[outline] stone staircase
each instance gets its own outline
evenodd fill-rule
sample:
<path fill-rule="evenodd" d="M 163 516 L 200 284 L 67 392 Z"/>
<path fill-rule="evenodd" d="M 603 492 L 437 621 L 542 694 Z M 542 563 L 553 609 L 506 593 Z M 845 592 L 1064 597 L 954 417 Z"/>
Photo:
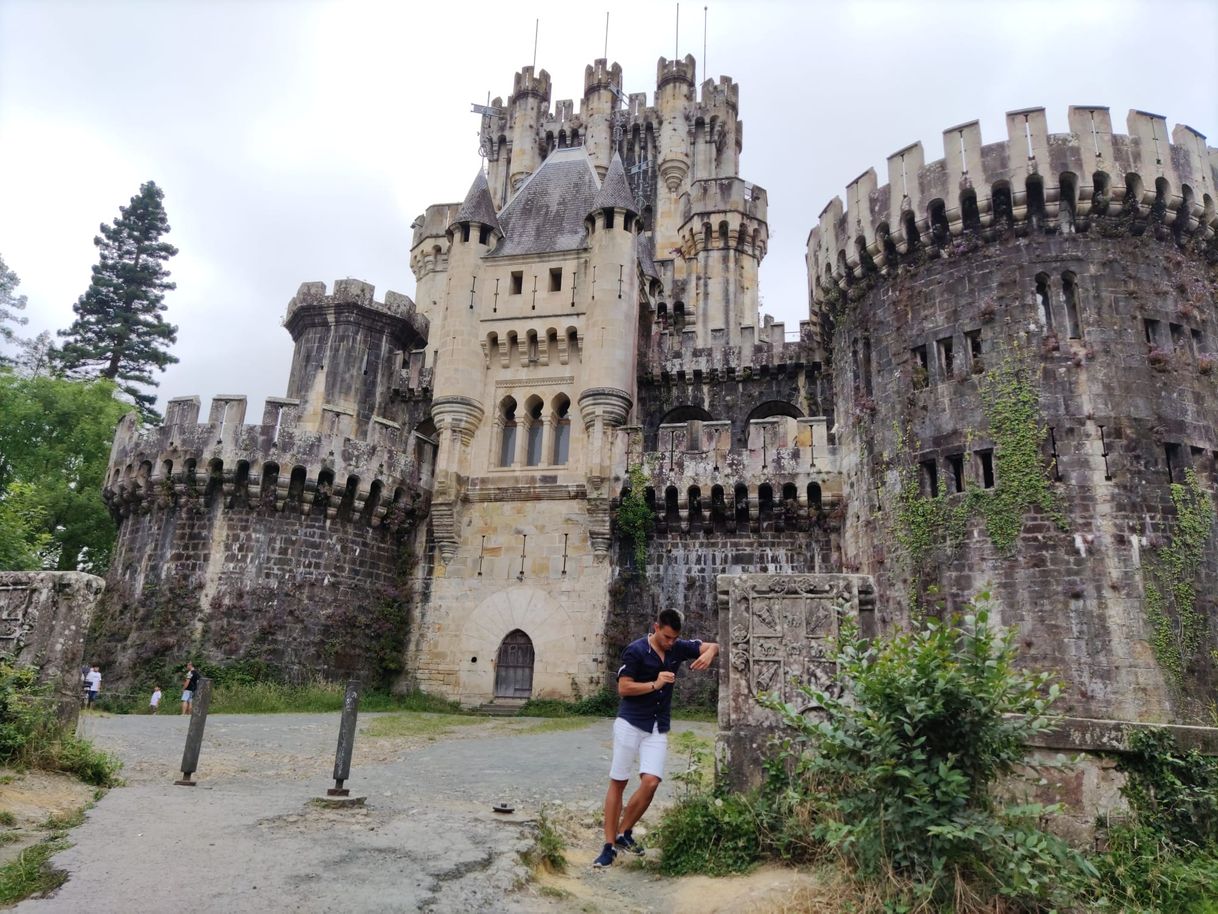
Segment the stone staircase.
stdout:
<path fill-rule="evenodd" d="M 514 717 L 528 700 L 524 698 L 510 698 L 498 697 L 478 707 L 478 712 L 495 717 Z"/>

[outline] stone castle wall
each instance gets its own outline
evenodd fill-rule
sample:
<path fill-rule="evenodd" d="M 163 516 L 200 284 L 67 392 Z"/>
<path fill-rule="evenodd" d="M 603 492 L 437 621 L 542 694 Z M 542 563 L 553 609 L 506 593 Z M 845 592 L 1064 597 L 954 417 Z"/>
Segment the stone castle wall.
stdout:
<path fill-rule="evenodd" d="M 1159 167 L 1147 165 L 1147 138 L 1108 138 L 1112 184 L 1091 161 L 1084 190 L 1071 181 L 1080 139 L 1051 139 L 1040 174 L 1023 172 L 1031 197 L 998 167 L 999 153 L 985 145 L 984 168 L 972 168 L 978 199 L 963 193 L 960 211 L 930 203 L 928 223 L 908 222 L 902 236 L 877 230 L 892 190 L 858 191 L 852 205 L 875 230 L 856 246 L 842 243 L 845 215 L 823 221 L 810 240 L 810 257 L 819 266 L 813 299 L 832 338 L 838 437 L 849 510 L 843 539 L 846 569 L 875 574 L 882 612 L 952 612 L 984 590 L 994 596 L 1002 623 L 1018 627 L 1027 664 L 1058 673 L 1069 685 L 1062 711 L 1079 717 L 1188 722 L 1206 719 L 1201 696 L 1214 692 L 1213 633 L 1218 627 L 1218 528 L 1206 530 L 1205 547 L 1186 577 L 1197 595 L 1194 606 L 1175 606 L 1169 591 L 1162 558 L 1178 537 L 1180 486 L 1194 477 L 1211 512 L 1218 467 L 1218 380 L 1214 375 L 1216 276 L 1211 185 L 1185 127 Z M 1029 461 L 1029 426 L 1016 420 L 1022 396 L 1038 420 Z M 921 199 L 947 191 L 925 180 Z M 1054 193 L 1037 197 L 1046 181 Z"/>

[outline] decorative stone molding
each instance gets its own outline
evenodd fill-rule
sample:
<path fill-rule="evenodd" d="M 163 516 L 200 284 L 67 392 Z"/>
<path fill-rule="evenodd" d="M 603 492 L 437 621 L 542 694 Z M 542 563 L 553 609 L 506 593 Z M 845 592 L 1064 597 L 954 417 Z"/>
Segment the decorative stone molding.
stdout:
<path fill-rule="evenodd" d="M 601 418 L 607 427 L 617 427 L 624 424 L 633 402 L 629 394 L 625 391 L 615 388 L 589 388 L 581 393 L 578 399 L 578 404 L 586 429 L 591 429 L 596 419 Z"/>

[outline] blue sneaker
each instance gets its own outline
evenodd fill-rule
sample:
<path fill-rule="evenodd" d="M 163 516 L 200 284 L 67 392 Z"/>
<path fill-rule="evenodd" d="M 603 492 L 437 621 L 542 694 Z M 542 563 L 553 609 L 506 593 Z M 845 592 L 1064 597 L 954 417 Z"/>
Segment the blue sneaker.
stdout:
<path fill-rule="evenodd" d="M 606 868 L 612 866 L 616 857 L 616 852 L 612 844 L 606 843 L 601 853 L 592 864 L 593 868 Z"/>
<path fill-rule="evenodd" d="M 637 855 L 645 854 L 643 846 L 632 837 L 631 830 L 627 830 L 615 838 L 615 847 L 620 850 L 630 852 Z"/>

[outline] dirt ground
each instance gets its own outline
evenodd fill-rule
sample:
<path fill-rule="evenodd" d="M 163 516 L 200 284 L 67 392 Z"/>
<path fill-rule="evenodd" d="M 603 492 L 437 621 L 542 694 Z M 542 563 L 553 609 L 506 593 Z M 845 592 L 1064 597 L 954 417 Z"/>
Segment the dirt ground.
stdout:
<path fill-rule="evenodd" d="M 186 909 L 199 912 L 503 912 L 507 914 L 649 912 L 779 912 L 833 910 L 808 900 L 815 894 L 811 876 L 781 869 L 762 869 L 742 878 L 661 878 L 647 860 L 631 859 L 602 872 L 589 867 L 600 846 L 600 812 L 611 749 L 612 721 L 477 720 L 411 715 L 410 726 L 379 737 L 368 733 L 378 715 L 362 716 L 349 787 L 367 798 L 365 807 L 348 810 L 321 809 L 311 803 L 328 788 L 338 727 L 338 714 L 213 716 L 207 724 L 196 788 L 173 786 L 188 721 L 178 716 L 91 716 L 83 720 L 83 734 L 124 759 L 127 786 L 109 791 L 70 834 L 73 846 L 51 859 L 70 878 L 51 898 L 26 900 L 15 908 L 23 914 L 87 909 L 92 914 L 135 914 Z M 535 844 L 538 813 L 544 808 L 568 839 L 567 874 L 533 873 L 522 859 Z M 0 786 L 0 809 L 18 810 L 20 784 L 70 812 L 92 799 L 92 789 L 78 785 L 75 794 L 51 776 L 33 775 Z M 671 776 L 682 769 L 682 758 L 670 752 L 669 774 L 645 823 L 674 796 Z M 688 730 L 709 741 L 713 724 L 676 722 L 673 734 Z M 27 828 L 46 818 L 46 809 L 20 815 Z M 511 816 L 491 811 L 500 802 L 515 807 Z"/>

